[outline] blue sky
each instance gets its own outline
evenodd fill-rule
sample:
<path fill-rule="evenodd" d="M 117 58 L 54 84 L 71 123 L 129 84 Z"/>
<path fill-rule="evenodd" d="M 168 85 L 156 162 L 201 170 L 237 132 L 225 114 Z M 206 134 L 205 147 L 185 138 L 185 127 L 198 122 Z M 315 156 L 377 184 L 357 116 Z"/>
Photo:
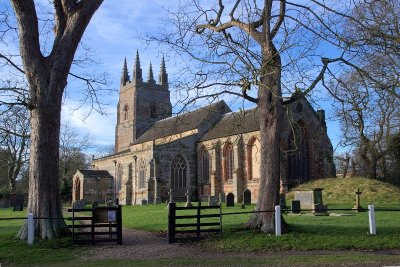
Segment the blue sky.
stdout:
<path fill-rule="evenodd" d="M 101 63 L 88 67 L 87 72 L 107 72 L 109 88 L 115 90 L 110 93 L 102 93 L 102 102 L 108 103 L 104 107 L 104 111 L 109 115 L 101 115 L 95 112 L 91 112 L 88 118 L 87 114 L 91 111 L 88 105 L 80 106 L 78 101 L 81 97 L 78 92 L 83 88 L 82 83 L 69 79 L 67 93 L 70 97 L 66 98 L 63 106 L 62 117 L 63 122 L 75 128 L 82 134 L 89 134 L 92 138 L 92 143 L 100 145 L 114 145 L 114 138 L 116 119 L 116 107 L 118 99 L 118 92 L 123 61 L 126 56 L 130 73 L 132 72 L 136 50 L 139 50 L 143 75 L 146 76 L 151 61 L 157 79 L 159 67 L 162 56 L 158 47 L 147 44 L 137 36 L 148 33 L 154 35 L 165 22 L 161 21 L 167 17 L 167 8 L 175 9 L 179 1 L 166 1 L 162 0 L 140 1 L 113 0 L 104 2 L 100 8 L 95 14 L 86 31 L 83 39 L 85 46 L 89 47 L 95 60 Z M 340 140 L 338 126 L 334 121 L 327 120 L 328 133 L 335 148 Z M 166 65 L 170 80 L 177 79 L 176 70 L 171 59 L 167 57 Z M 320 107 L 326 109 L 327 118 L 332 117 L 329 105 L 322 103 Z M 173 106 L 178 98 L 174 88 L 170 88 Z M 6 49 L 17 50 L 16 43 Z M 47 5 L 48 0 L 39 0 L 42 4 Z"/>

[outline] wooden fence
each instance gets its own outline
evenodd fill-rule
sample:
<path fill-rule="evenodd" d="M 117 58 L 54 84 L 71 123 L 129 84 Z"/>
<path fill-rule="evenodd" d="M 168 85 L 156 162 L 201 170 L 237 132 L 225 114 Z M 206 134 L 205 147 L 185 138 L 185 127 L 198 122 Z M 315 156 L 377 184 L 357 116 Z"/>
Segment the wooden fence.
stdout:
<path fill-rule="evenodd" d="M 219 233 L 222 237 L 222 215 L 221 204 L 216 206 L 202 206 L 200 201 L 197 206 L 187 207 L 177 207 L 175 203 L 169 203 L 168 208 L 168 230 L 169 244 L 180 240 L 197 239 L 201 238 L 201 233 Z M 218 213 L 207 214 L 201 213 L 207 210 L 218 210 Z"/>
<path fill-rule="evenodd" d="M 122 218 L 121 205 L 116 206 L 106 207 L 97 207 L 77 209 L 76 208 L 68 209 L 69 212 L 72 212 L 72 225 L 67 225 L 72 231 L 72 239 L 74 244 L 83 243 L 90 243 L 94 244 L 100 242 L 116 242 L 120 245 L 122 245 Z M 91 213 L 86 215 L 87 211 Z M 81 214 L 76 214 L 78 212 Z"/>

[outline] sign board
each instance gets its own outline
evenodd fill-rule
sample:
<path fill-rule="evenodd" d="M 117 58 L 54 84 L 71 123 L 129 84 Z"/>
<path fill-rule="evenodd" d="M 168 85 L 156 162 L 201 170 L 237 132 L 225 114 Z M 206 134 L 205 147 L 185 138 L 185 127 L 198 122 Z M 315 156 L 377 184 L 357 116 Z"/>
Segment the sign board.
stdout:
<path fill-rule="evenodd" d="M 116 220 L 116 211 L 114 210 L 109 210 L 108 213 L 108 222 L 115 222 Z"/>

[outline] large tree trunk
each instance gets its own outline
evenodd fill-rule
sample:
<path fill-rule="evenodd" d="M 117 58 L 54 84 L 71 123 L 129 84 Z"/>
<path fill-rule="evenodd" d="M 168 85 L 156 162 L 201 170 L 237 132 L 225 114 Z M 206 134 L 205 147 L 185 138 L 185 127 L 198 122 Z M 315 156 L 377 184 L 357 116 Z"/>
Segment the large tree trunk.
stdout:
<path fill-rule="evenodd" d="M 263 61 L 265 65 L 262 68 L 260 81 L 261 83 L 258 96 L 259 98 L 258 107 L 260 114 L 260 140 L 261 148 L 260 177 L 260 184 L 257 204 L 255 210 L 257 211 L 270 210 L 274 210 L 274 206 L 279 203 L 280 162 L 280 134 L 282 129 L 283 111 L 283 105 L 281 89 L 281 68 L 279 55 L 273 47 L 264 48 L 263 57 Z M 254 213 L 246 225 L 248 228 L 260 228 L 264 232 L 274 232 L 274 212 L 262 212 L 260 213 Z"/>
<path fill-rule="evenodd" d="M 61 105 L 63 92 L 67 82 L 67 78 L 76 50 L 84 32 L 93 14 L 104 0 L 58 1 L 53 1 L 55 22 L 53 46 L 51 52 L 47 57 L 43 55 L 40 48 L 38 18 L 36 12 L 34 0 L 11 0 L 17 18 L 19 33 L 19 43 L 24 72 L 28 80 L 30 96 L 28 106 L 31 113 L 31 140 L 29 169 L 29 191 L 28 212 L 33 212 L 35 217 L 57 218 L 55 219 L 36 219 L 36 234 L 43 239 L 50 239 L 62 235 L 67 229 L 62 216 L 59 182 L 59 148 Z M 21 239 L 27 239 L 27 228 L 25 224 L 18 234 Z"/>
<path fill-rule="evenodd" d="M 364 164 L 367 174 L 368 178 L 372 179 L 376 179 L 377 159 L 376 153 L 374 149 L 370 143 L 369 142 L 365 144 L 364 143 L 364 147 L 361 151 L 361 158 Z"/>
<path fill-rule="evenodd" d="M 28 212 L 32 212 L 35 217 L 56 218 L 63 218 L 60 196 L 58 173 L 59 167 L 59 143 L 60 127 L 61 103 L 56 101 L 46 101 L 46 98 L 38 101 L 44 103 L 31 111 L 31 134 L 30 157 L 29 186 Z M 36 235 L 43 239 L 51 239 L 59 236 L 68 231 L 65 223 L 63 219 L 37 219 L 35 222 Z M 18 235 L 22 239 L 26 239 L 27 235 L 27 225 L 25 224 L 21 229 Z M 51 92 L 56 92 L 59 90 L 51 90 Z M 51 99 L 57 99 L 54 95 Z"/>

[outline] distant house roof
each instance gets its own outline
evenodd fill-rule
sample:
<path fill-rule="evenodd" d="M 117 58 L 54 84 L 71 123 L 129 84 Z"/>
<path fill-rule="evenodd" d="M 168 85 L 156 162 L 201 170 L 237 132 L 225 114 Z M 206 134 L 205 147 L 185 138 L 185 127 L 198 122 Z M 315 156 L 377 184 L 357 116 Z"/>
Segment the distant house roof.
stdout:
<path fill-rule="evenodd" d="M 154 124 L 133 143 L 136 144 L 142 143 L 184 132 L 196 129 L 204 122 L 208 121 L 217 114 L 222 114 L 230 110 L 224 101 L 220 101 L 218 102 L 196 110 L 176 116 L 164 119 L 159 121 Z"/>
<path fill-rule="evenodd" d="M 233 112 L 226 114 L 224 114 L 218 122 L 200 138 L 200 142 L 201 141 L 209 140 L 218 138 L 250 132 L 259 130 L 259 114 L 258 109 L 254 108 L 253 109 L 238 111 L 240 112 Z"/>
<path fill-rule="evenodd" d="M 82 173 L 85 178 L 111 178 L 112 176 L 108 171 L 104 170 L 77 170 L 81 173 Z"/>

